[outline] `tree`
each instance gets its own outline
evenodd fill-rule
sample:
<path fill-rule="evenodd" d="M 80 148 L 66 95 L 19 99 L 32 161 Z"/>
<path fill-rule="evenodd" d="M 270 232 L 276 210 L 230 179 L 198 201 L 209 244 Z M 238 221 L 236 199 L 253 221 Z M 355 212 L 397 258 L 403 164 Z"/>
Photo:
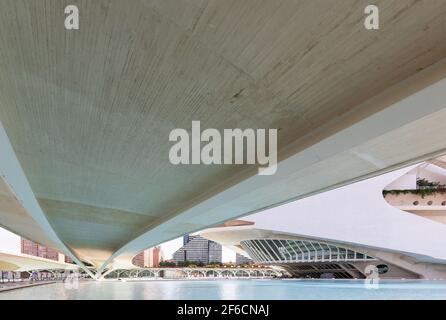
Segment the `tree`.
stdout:
<path fill-rule="evenodd" d="M 159 267 L 176 267 L 176 263 L 171 261 L 162 261 L 159 263 Z"/>

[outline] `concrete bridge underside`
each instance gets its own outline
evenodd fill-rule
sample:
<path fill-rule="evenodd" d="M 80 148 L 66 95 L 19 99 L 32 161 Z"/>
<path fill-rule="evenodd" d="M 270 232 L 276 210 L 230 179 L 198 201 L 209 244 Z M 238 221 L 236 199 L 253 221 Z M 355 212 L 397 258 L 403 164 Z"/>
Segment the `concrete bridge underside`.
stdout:
<path fill-rule="evenodd" d="M 425 159 L 445 152 L 446 51 L 445 32 L 446 2 L 441 0 L 376 2 L 381 9 L 380 31 L 368 31 L 363 28 L 364 8 L 369 2 L 353 0 L 330 2 L 320 0 L 284 1 L 225 1 L 135 0 L 130 3 L 118 0 L 72 0 L 80 9 L 80 31 L 67 31 L 64 27 L 64 1 L 44 0 L 33 2 L 22 0 L 2 0 L 0 6 L 0 119 L 4 129 L 0 129 L 0 224 L 12 231 L 60 250 L 82 265 L 81 260 L 91 263 L 103 271 L 107 265 L 130 267 L 131 258 L 141 250 L 196 230 Z M 200 120 L 203 128 L 278 128 L 279 168 L 274 176 L 258 176 L 256 166 L 230 165 L 173 165 L 168 161 L 169 133 L 174 128 L 190 128 L 191 120 Z"/>

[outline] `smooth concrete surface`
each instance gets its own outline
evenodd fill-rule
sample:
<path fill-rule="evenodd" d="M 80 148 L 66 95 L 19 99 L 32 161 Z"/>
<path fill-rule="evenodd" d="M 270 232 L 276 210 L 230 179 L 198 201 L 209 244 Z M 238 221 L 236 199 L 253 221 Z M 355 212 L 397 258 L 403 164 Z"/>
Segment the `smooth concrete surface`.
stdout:
<path fill-rule="evenodd" d="M 53 269 L 57 269 L 76 270 L 80 268 L 77 265 L 56 261 L 49 259 L 34 256 L 23 254 L 17 254 L 5 252 L 0 252 L 0 270 L 5 271 L 29 271 L 36 270 Z"/>
<path fill-rule="evenodd" d="M 48 240 L 66 254 L 70 253 L 101 268 L 121 258 L 127 260 L 141 250 L 186 233 L 381 172 L 445 151 L 446 143 L 442 136 L 446 115 L 445 107 L 446 45 L 444 41 L 446 4 L 443 0 L 376 2 L 381 8 L 381 29 L 375 33 L 365 30 L 363 25 L 365 1 L 328 2 L 321 0 L 291 1 L 167 1 L 73 0 L 80 10 L 80 31 L 66 31 L 63 26 L 66 1 L 44 0 L 37 2 L 21 0 L 3 0 L 0 4 L 0 119 L 39 207 L 28 208 L 28 215 L 34 218 L 25 223 L 39 225 L 29 239 L 38 240 L 52 230 Z M 168 161 L 169 133 L 174 128 L 190 128 L 191 120 L 200 120 L 203 128 L 279 128 L 279 159 L 284 160 L 274 177 L 257 177 L 255 166 L 174 166 Z M 1 215 L 0 224 L 19 234 L 26 234 L 27 228 Z M 44 218 L 34 214 L 43 209 Z"/>

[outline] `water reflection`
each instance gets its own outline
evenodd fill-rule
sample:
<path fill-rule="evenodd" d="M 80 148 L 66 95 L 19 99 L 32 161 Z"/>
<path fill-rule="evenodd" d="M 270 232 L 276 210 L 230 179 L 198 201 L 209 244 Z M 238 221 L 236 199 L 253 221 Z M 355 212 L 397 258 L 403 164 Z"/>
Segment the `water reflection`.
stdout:
<path fill-rule="evenodd" d="M 341 280 L 337 281 L 323 280 L 197 280 L 154 281 L 122 282 L 118 281 L 108 282 L 82 282 L 77 290 L 67 290 L 62 283 L 51 284 L 9 291 L 0 293 L 0 299 L 136 299 L 157 299 L 161 300 L 176 299 L 232 299 L 236 300 L 251 299 L 383 299 L 446 299 L 446 281 L 388 281 L 380 283 L 379 289 L 366 289 L 362 280 Z"/>

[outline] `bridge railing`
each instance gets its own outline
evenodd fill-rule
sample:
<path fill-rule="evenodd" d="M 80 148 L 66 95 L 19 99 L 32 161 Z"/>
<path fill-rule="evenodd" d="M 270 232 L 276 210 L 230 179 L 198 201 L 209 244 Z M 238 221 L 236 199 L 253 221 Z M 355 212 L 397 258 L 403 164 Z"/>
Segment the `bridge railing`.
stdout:
<path fill-rule="evenodd" d="M 117 269 L 110 272 L 105 276 L 105 279 L 141 278 L 266 278 L 279 277 L 284 274 L 278 270 L 263 268 L 136 268 L 134 269 Z"/>

